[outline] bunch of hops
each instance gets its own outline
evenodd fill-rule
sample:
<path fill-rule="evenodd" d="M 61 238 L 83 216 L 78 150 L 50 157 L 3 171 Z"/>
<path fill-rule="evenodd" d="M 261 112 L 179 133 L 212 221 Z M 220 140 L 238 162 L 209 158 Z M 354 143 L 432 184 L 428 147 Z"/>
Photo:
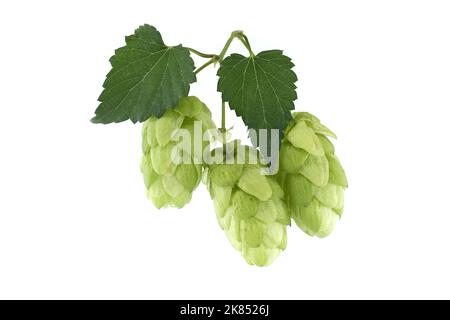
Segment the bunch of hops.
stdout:
<path fill-rule="evenodd" d="M 206 184 L 213 200 L 218 221 L 233 246 L 239 251 L 249 264 L 253 265 L 264 266 L 270 265 L 273 261 L 287 245 L 286 226 L 291 222 L 283 196 L 283 191 L 274 178 L 263 174 L 265 168 L 258 159 L 259 156 L 256 149 L 231 142 L 224 148 L 215 149 L 212 153 L 216 159 L 221 158 L 222 162 L 209 165 L 206 175 Z"/>
<path fill-rule="evenodd" d="M 286 201 L 291 215 L 296 223 L 303 231 L 312 236 L 325 237 L 331 233 L 335 226 L 336 222 L 341 216 L 343 212 L 344 190 L 348 185 L 345 173 L 335 153 L 334 146 L 326 136 L 336 138 L 335 134 L 326 127 L 320 123 L 319 119 L 306 112 L 293 113 L 293 119 L 286 129 L 280 152 L 280 169 L 277 177 L 286 194 Z"/>
<path fill-rule="evenodd" d="M 172 206 L 181 208 L 191 200 L 192 193 L 201 181 L 202 171 L 201 158 L 203 153 L 203 149 L 209 147 L 209 141 L 202 139 L 204 132 L 215 127 L 210 111 L 197 97 L 190 96 L 181 99 L 176 107 L 165 112 L 161 118 L 152 117 L 144 123 L 142 133 L 142 146 L 143 154 L 141 162 L 141 171 L 143 175 L 148 197 L 157 208 Z M 189 148 L 180 148 L 180 144 L 175 138 L 184 136 L 182 129 L 186 129 L 190 136 L 191 142 Z M 199 133 L 202 140 L 201 144 L 194 142 Z M 195 135 L 196 126 L 202 131 Z M 197 148 L 202 150 L 194 150 Z"/>

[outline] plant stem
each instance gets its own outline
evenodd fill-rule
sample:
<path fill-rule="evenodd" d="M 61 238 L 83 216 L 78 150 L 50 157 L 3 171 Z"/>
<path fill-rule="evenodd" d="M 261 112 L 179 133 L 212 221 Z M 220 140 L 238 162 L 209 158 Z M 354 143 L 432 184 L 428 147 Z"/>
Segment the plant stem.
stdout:
<path fill-rule="evenodd" d="M 229 47 L 234 39 L 238 37 L 244 32 L 240 30 L 235 30 L 237 31 L 233 31 L 228 39 L 219 55 L 219 62 L 222 62 L 225 55 Z"/>
<path fill-rule="evenodd" d="M 203 58 L 213 58 L 217 56 L 218 55 L 212 54 L 206 54 L 201 52 L 197 50 L 192 48 L 186 47 L 186 49 L 187 49 L 191 52 Z"/>
<path fill-rule="evenodd" d="M 226 122 L 225 102 L 225 101 L 222 100 L 221 117 L 221 126 L 220 131 L 222 132 L 223 146 L 223 150 L 225 150 L 226 141 L 227 137 Z"/>
<path fill-rule="evenodd" d="M 248 39 L 246 35 L 241 30 L 237 30 L 232 32 L 220 54 L 219 55 L 219 63 L 222 62 L 225 55 L 229 47 L 234 39 L 237 38 L 240 40 L 249 52 L 250 56 L 254 57 L 255 55 L 252 50 Z"/>
<path fill-rule="evenodd" d="M 226 129 L 226 120 L 225 105 L 225 101 L 222 101 L 222 106 L 221 123 L 221 130 L 225 131 Z"/>
<path fill-rule="evenodd" d="M 209 60 L 204 64 L 195 70 L 194 73 L 197 74 L 211 64 L 215 63 L 217 61 L 216 58 L 212 58 Z"/>
<path fill-rule="evenodd" d="M 250 44 L 250 43 L 247 36 L 243 33 L 241 33 L 238 38 L 244 45 L 249 52 L 250 56 L 254 57 L 255 55 L 252 50 Z"/>
<path fill-rule="evenodd" d="M 194 71 L 195 74 L 197 74 L 204 69 L 210 65 L 217 62 L 222 63 L 223 60 L 232 42 L 237 37 L 243 44 L 248 51 L 251 57 L 254 57 L 255 55 L 252 50 L 248 39 L 246 35 L 241 30 L 237 30 L 232 32 L 225 44 L 219 55 L 209 54 L 205 54 L 191 48 L 186 48 L 191 52 L 205 58 L 211 58 L 207 62 Z M 226 138 L 227 140 L 226 120 L 225 101 L 222 100 L 221 111 L 221 126 L 220 130 L 222 134 L 223 144 L 223 149 L 225 152 Z"/>
<path fill-rule="evenodd" d="M 211 59 L 194 71 L 195 74 L 197 74 L 211 64 L 219 62 L 220 63 L 222 62 L 232 42 L 237 37 L 243 44 L 249 52 L 250 56 L 254 57 L 255 56 L 252 50 L 248 39 L 246 35 L 241 30 L 237 30 L 232 32 L 219 55 L 213 54 L 206 54 L 192 48 L 187 47 L 188 50 L 193 53 L 198 55 L 198 56 Z"/>

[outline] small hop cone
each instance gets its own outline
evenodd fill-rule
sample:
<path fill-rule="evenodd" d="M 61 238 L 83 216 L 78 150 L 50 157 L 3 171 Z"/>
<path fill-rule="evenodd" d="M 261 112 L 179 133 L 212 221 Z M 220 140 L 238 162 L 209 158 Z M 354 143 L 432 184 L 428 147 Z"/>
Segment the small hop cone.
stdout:
<path fill-rule="evenodd" d="M 161 118 L 152 117 L 144 123 L 142 133 L 142 146 L 143 154 L 141 162 L 141 171 L 143 175 L 148 197 L 157 208 L 172 206 L 181 208 L 191 200 L 192 194 L 200 182 L 202 174 L 202 167 L 200 163 L 194 161 L 196 155 L 194 140 L 195 121 L 201 121 L 201 136 L 206 130 L 215 128 L 210 111 L 198 98 L 191 96 L 181 99 L 176 107 L 167 111 Z M 179 142 L 174 141 L 174 137 L 181 133 L 181 129 L 187 129 L 192 140 L 190 149 L 185 149 L 180 150 L 178 146 Z M 174 153 L 190 160 L 180 163 L 173 160 Z M 209 141 L 202 141 L 200 155 L 203 153 L 204 148 L 209 146 Z"/>
<path fill-rule="evenodd" d="M 293 119 L 286 129 L 280 150 L 280 169 L 277 177 L 286 195 L 286 200 L 289 212 L 296 223 L 304 232 L 312 236 L 325 237 L 331 233 L 343 213 L 344 199 L 344 190 L 348 185 L 346 175 L 335 153 L 334 146 L 326 136 L 336 138 L 335 134 L 320 123 L 319 119 L 306 112 L 293 113 Z"/>
<path fill-rule="evenodd" d="M 248 157 L 241 158 L 240 162 L 235 163 L 239 156 L 235 150 L 222 158 L 228 161 L 221 164 L 213 164 L 208 167 L 206 175 L 206 184 L 213 200 L 218 221 L 231 243 L 242 255 L 250 265 L 265 266 L 270 265 L 287 245 L 286 226 L 290 224 L 290 218 L 288 214 L 286 205 L 283 199 L 283 191 L 273 177 L 261 174 L 264 167 L 257 161 L 251 163 Z M 257 158 L 256 150 L 250 147 L 238 146 L 242 150 L 246 150 L 247 155 L 251 153 Z M 223 156 L 225 149 L 219 148 L 212 152 Z"/>

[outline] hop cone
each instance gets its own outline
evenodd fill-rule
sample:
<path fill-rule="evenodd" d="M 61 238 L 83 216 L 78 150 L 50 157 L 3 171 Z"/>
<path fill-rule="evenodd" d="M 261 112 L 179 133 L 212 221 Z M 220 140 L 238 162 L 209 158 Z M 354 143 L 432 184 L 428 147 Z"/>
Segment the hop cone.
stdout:
<path fill-rule="evenodd" d="M 347 181 L 345 173 L 335 153 L 334 146 L 326 136 L 337 138 L 334 133 L 320 123 L 319 119 L 306 112 L 294 113 L 294 118 L 287 127 L 280 151 L 280 168 L 278 179 L 286 194 L 286 201 L 291 215 L 296 223 L 303 231 L 312 236 L 325 237 L 331 233 L 335 226 L 336 222 L 341 216 L 343 212 L 344 190 L 347 186 Z"/>
<path fill-rule="evenodd" d="M 258 161 L 251 162 L 252 154 L 254 161 L 257 157 L 256 150 L 249 147 L 238 146 L 231 152 L 224 152 L 223 148 L 216 149 L 212 152 L 220 155 L 227 161 L 222 164 L 214 164 L 209 166 L 206 181 L 209 190 L 214 202 L 215 209 L 219 224 L 226 234 L 232 245 L 239 250 L 248 263 L 253 265 L 264 266 L 270 265 L 273 261 L 287 245 L 286 226 L 291 222 L 288 214 L 286 205 L 283 199 L 283 191 L 273 177 L 263 175 L 261 171 L 263 167 Z M 240 149 L 246 151 L 246 155 L 241 157 L 242 153 L 236 151 Z"/>
<path fill-rule="evenodd" d="M 202 173 L 202 166 L 194 161 L 195 154 L 194 145 L 194 121 L 201 121 L 201 132 L 215 127 L 209 110 L 206 105 L 197 98 L 193 96 L 182 98 L 176 107 L 167 111 L 161 118 L 152 117 L 144 123 L 142 133 L 142 146 L 143 154 L 141 162 L 141 171 L 143 175 L 148 197 L 157 208 L 172 206 L 180 208 L 189 202 L 193 192 L 200 182 Z M 192 141 L 191 148 L 179 150 L 179 142 L 173 140 L 174 136 L 182 131 L 178 129 L 188 129 Z M 179 163 L 172 158 L 174 149 L 179 151 L 179 155 L 190 160 Z M 209 141 L 203 141 L 201 152 L 209 145 Z"/>

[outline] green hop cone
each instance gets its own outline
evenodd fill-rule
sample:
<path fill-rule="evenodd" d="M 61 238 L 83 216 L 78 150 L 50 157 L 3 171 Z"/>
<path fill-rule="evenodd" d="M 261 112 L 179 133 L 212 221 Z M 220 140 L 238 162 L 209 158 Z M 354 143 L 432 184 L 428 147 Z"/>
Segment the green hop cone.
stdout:
<path fill-rule="evenodd" d="M 287 242 L 286 226 L 290 224 L 290 218 L 283 197 L 283 191 L 273 177 L 261 174 L 264 168 L 257 159 L 258 155 L 255 148 L 239 145 L 230 152 L 228 148 L 226 153 L 223 148 L 214 149 L 213 154 L 219 155 L 224 160 L 222 164 L 209 164 L 206 175 L 206 184 L 213 200 L 218 221 L 233 246 L 239 251 L 249 264 L 253 265 L 264 266 L 270 265 L 286 246 Z"/>
<path fill-rule="evenodd" d="M 290 213 L 297 225 L 306 233 L 312 236 L 325 237 L 331 233 L 343 213 L 344 199 L 344 190 L 348 185 L 345 173 L 335 153 L 335 148 L 327 136 L 336 138 L 335 134 L 326 127 L 320 123 L 319 119 L 306 112 L 293 113 L 293 119 L 286 129 L 280 150 L 280 168 L 277 177 L 286 194 L 286 202 Z"/>
<path fill-rule="evenodd" d="M 190 96 L 181 99 L 176 107 L 165 112 L 161 118 L 152 117 L 143 123 L 142 138 L 142 146 L 143 154 L 141 162 L 141 171 L 143 175 L 148 197 L 157 208 L 172 206 L 181 208 L 191 200 L 192 193 L 201 180 L 202 172 L 201 158 L 204 149 L 209 146 L 209 141 L 203 141 L 202 137 L 206 130 L 215 128 L 210 111 L 197 97 Z M 188 148 L 180 146 L 180 142 L 184 136 L 183 133 L 189 132 L 191 141 Z M 199 130 L 202 143 L 194 142 L 196 126 Z M 187 131 L 179 130 L 186 129 Z"/>

